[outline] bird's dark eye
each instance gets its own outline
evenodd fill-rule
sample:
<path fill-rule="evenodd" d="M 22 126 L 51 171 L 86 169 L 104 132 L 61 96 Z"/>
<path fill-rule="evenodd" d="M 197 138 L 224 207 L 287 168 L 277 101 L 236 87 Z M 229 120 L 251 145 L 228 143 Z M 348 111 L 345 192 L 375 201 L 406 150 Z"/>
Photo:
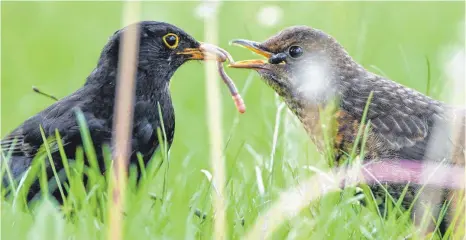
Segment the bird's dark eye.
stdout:
<path fill-rule="evenodd" d="M 167 34 L 163 37 L 163 41 L 166 46 L 171 49 L 173 49 L 177 47 L 179 42 L 179 38 L 176 34 L 170 33 L 168 34 Z"/>
<path fill-rule="evenodd" d="M 304 52 L 304 51 L 301 47 L 297 46 L 291 46 L 289 49 L 289 55 L 293 58 L 297 58 L 301 56 Z"/>

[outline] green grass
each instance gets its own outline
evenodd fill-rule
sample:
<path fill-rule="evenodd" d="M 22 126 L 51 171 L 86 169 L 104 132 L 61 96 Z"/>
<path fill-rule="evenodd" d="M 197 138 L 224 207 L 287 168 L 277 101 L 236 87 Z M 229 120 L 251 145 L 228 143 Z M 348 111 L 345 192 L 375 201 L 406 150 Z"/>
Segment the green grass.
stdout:
<path fill-rule="evenodd" d="M 247 38 L 262 41 L 286 26 L 302 24 L 322 29 L 336 37 L 356 60 L 372 71 L 386 75 L 396 81 L 430 95 L 438 99 L 444 99 L 444 92 L 451 84 L 443 73 L 442 51 L 454 45 L 463 46 L 464 39 L 458 37 L 459 24 L 465 20 L 464 3 L 460 2 L 226 2 L 221 5 L 219 45 L 229 51 L 236 60 L 250 58 L 252 54 L 241 48 L 227 46 L 230 39 Z M 51 100 L 32 92 L 31 86 L 37 86 L 42 90 L 58 97 L 66 96 L 81 86 L 95 65 L 100 51 L 110 35 L 121 27 L 122 4 L 115 2 L 2 2 L 1 136 L 4 136 L 26 119 L 51 104 Z M 269 207 L 282 191 L 298 184 L 315 173 L 302 167 L 309 165 L 327 169 L 328 159 L 318 153 L 299 123 L 286 109 L 276 114 L 280 102 L 258 77 L 246 71 L 227 69 L 239 89 L 247 89 L 242 93 L 248 108 L 246 114 L 238 116 L 226 88 L 222 87 L 222 108 L 227 176 L 226 197 L 227 203 L 228 237 L 239 240 L 253 226 L 257 217 Z M 129 179 L 125 225 L 125 238 L 159 239 L 163 237 L 174 239 L 212 238 L 212 186 L 201 170 L 212 172 L 209 159 L 208 130 L 206 115 L 204 69 L 201 64 L 189 63 L 178 70 L 171 83 L 177 121 L 175 139 L 167 161 L 162 161 L 164 154 L 159 153 L 148 168 L 141 188 L 134 189 L 134 177 Z M 62 209 L 47 200 L 27 209 L 19 192 L 15 198 L 1 199 L 1 239 L 104 239 L 108 227 L 105 176 L 95 175 L 94 184 L 86 188 L 80 179 L 83 174 L 92 174 L 92 168 L 83 167 L 83 155 L 92 156 L 92 152 L 85 145 L 75 161 L 70 161 L 66 173 L 71 179 L 69 186 L 62 186 L 65 191 L 72 191 L 66 204 Z M 293 238 L 306 239 L 398 239 L 405 236 L 418 237 L 409 219 L 389 211 L 385 220 L 381 219 L 376 211 L 360 206 L 352 194 L 354 188 L 345 190 L 348 194 L 333 193 L 314 203 L 295 217 L 284 222 L 273 235 L 273 239 Z M 143 19 L 167 21 L 181 27 L 199 40 L 203 40 L 203 22 L 193 16 L 197 2 L 145 2 L 143 6 Z M 277 26 L 266 28 L 256 22 L 256 13 L 263 5 L 278 5 L 284 10 L 284 16 Z M 264 193 L 259 193 L 256 166 L 264 183 Z M 41 172 L 37 169 L 29 172 L 28 177 L 41 176 Z M 20 189 L 29 187 L 25 180 Z M 43 157 L 37 163 L 48 159 Z"/>

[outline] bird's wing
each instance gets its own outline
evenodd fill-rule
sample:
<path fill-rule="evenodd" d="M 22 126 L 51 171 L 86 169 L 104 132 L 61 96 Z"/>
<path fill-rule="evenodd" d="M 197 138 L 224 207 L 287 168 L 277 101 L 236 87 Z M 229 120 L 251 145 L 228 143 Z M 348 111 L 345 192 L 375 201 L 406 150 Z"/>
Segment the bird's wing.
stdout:
<path fill-rule="evenodd" d="M 52 153 L 58 151 L 58 145 L 56 144 L 55 133 L 56 129 L 60 134 L 62 143 L 66 149 L 68 147 L 75 147 L 81 143 L 81 138 L 79 125 L 76 116 L 76 111 L 80 106 L 79 101 L 73 98 L 69 98 L 62 101 L 58 102 L 32 117 L 28 119 L 21 125 L 1 141 L 2 150 L 6 153 L 10 150 L 16 156 L 23 156 L 32 157 L 37 154 L 43 144 L 43 137 L 39 128 L 42 127 Z M 102 141 L 111 138 L 111 129 L 108 129 L 104 120 L 96 118 L 92 113 L 85 112 L 83 113 L 92 137 Z"/>
<path fill-rule="evenodd" d="M 1 140 L 0 145 L 1 143 L 2 154 L 6 156 L 9 153 L 14 154 L 21 153 L 24 148 L 25 153 L 32 152 L 36 152 L 30 147 L 32 146 L 25 146 L 23 145 L 24 141 L 24 136 L 22 133 L 21 127 L 19 127 L 19 128 L 15 130 L 3 139 Z"/>
<path fill-rule="evenodd" d="M 420 159 L 424 155 L 428 141 L 432 131 L 434 124 L 446 121 L 445 114 L 445 108 L 441 103 L 394 82 L 380 77 L 375 77 L 364 85 L 359 85 L 349 89 L 348 94 L 342 101 L 342 107 L 358 119 L 361 119 L 369 95 L 372 90 L 373 96 L 369 106 L 366 120 L 370 120 L 373 134 L 385 144 L 384 148 L 388 149 L 392 152 L 396 152 L 401 153 L 402 157 L 412 158 L 416 158 Z"/>
<path fill-rule="evenodd" d="M 27 120 L 3 139 L 1 141 L 1 147 L 4 155 L 11 154 L 15 156 L 20 156 L 33 157 L 38 151 L 40 146 L 43 142 L 42 137 L 39 126 L 42 119 L 40 115 L 37 115 Z M 31 128 L 32 125 L 37 125 L 37 128 Z"/>
<path fill-rule="evenodd" d="M 159 139 L 160 139 L 167 144 L 166 148 L 169 148 L 173 140 L 175 119 L 174 121 L 173 107 L 170 104 L 162 105 L 162 113 L 166 115 L 161 117 L 160 118 L 158 108 L 154 108 L 152 103 L 145 101 L 139 101 L 135 104 L 134 117 L 135 121 L 133 124 L 133 139 L 132 144 L 133 150 L 137 149 L 146 158 L 150 158 L 155 150 L 159 148 Z M 165 119 L 163 123 L 164 127 L 162 125 L 161 119 Z M 159 135 L 158 128 L 160 128 L 160 137 Z"/>

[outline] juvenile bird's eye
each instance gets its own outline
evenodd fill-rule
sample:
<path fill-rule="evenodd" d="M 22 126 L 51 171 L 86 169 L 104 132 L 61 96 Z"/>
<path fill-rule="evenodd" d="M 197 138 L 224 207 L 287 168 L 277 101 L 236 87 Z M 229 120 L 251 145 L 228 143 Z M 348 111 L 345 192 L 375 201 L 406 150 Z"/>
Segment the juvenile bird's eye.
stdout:
<path fill-rule="evenodd" d="M 179 38 L 176 34 L 170 33 L 168 34 L 167 34 L 163 37 L 163 41 L 166 46 L 171 49 L 173 49 L 177 47 L 179 42 Z"/>
<path fill-rule="evenodd" d="M 304 52 L 304 51 L 301 47 L 297 46 L 291 46 L 289 49 L 289 55 L 294 58 L 297 58 L 301 56 Z"/>

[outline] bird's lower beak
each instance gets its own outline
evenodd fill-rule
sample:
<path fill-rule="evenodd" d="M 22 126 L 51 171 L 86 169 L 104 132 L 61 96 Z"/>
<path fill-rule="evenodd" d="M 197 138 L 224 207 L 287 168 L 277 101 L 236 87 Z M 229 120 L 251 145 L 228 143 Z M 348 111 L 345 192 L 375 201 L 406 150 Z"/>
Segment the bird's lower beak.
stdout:
<path fill-rule="evenodd" d="M 268 59 L 272 56 L 272 53 L 263 48 L 260 43 L 259 43 L 252 41 L 240 39 L 236 40 L 231 41 L 231 44 L 237 45 L 245 48 Z M 268 62 L 267 60 L 263 59 L 255 59 L 253 60 L 246 60 L 234 62 L 229 64 L 229 67 L 236 68 L 240 68 L 257 69 L 264 68 L 264 67 Z"/>
<path fill-rule="evenodd" d="M 267 65 L 267 61 L 266 60 L 262 60 L 259 59 L 255 60 L 247 60 L 239 61 L 232 63 L 229 64 L 228 67 L 235 68 L 241 68 L 254 69 L 258 69 L 263 68 L 266 63 Z"/>
<path fill-rule="evenodd" d="M 214 60 L 218 61 L 223 62 L 225 61 L 227 57 L 225 51 L 214 45 L 205 43 L 201 43 L 199 47 L 197 48 L 187 48 L 177 53 L 177 54 L 184 55 L 188 55 L 187 59 L 192 60 Z"/>

